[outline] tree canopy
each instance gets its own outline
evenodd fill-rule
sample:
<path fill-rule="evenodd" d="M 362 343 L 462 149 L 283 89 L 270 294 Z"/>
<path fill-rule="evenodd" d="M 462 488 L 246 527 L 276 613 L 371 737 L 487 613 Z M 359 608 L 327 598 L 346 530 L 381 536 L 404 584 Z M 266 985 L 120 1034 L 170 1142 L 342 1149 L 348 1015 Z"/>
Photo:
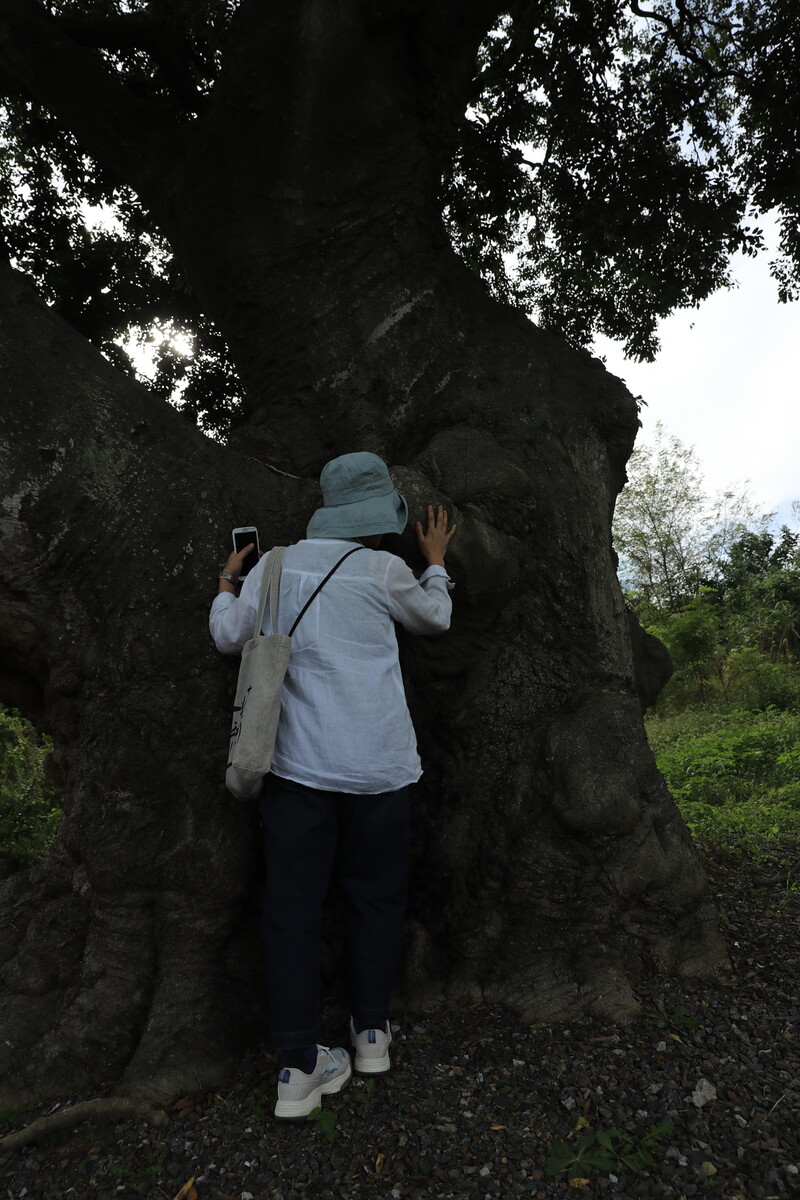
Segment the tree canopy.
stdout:
<path fill-rule="evenodd" d="M 623 341 L 630 355 L 652 358 L 657 347 L 657 321 L 676 307 L 693 305 L 729 281 L 729 258 L 737 249 L 754 254 L 762 244 L 757 215 L 777 208 L 781 219 L 781 252 L 773 267 L 782 300 L 797 295 L 800 266 L 800 191 L 796 162 L 800 123 L 796 70 L 800 17 L 793 0 L 655 0 L 648 8 L 621 0 L 514 0 L 470 5 L 470 30 L 476 21 L 490 30 L 469 70 L 468 105 L 450 136 L 449 166 L 440 180 L 438 200 L 452 243 L 499 296 L 519 303 L 544 326 L 586 345 L 597 332 Z M 0 201 L 7 250 L 59 312 L 115 362 L 132 369 L 118 343 L 126 337 L 150 339 L 156 362 L 155 386 L 211 431 L 226 431 L 242 393 L 222 339 L 176 264 L 162 229 L 115 170 L 92 159 L 31 86 L 24 53 L 12 48 L 21 23 L 35 23 L 39 38 L 97 50 L 154 126 L 167 119 L 190 132 L 219 83 L 225 41 L 238 5 L 204 0 L 2 0 L 0 34 L 8 50 L 0 80 L 2 111 Z M 422 17 L 426 4 L 368 4 L 374 21 L 391 19 L 393 8 Z M 174 334 L 191 338 L 193 354 L 176 352 Z M 425 102 L 437 104 L 435 88 Z"/>

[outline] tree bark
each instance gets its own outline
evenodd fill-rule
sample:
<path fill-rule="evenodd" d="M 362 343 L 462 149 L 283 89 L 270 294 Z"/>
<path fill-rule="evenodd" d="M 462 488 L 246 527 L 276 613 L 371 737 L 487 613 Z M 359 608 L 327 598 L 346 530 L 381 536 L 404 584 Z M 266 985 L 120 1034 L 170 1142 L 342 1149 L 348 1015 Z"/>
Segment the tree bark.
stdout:
<path fill-rule="evenodd" d="M 7 271 L 2 276 L 3 385 L 10 401 L 2 445 L 6 488 L 0 636 L 5 669 L 36 691 L 42 722 L 58 740 L 67 809 L 54 854 L 6 884 L 2 949 L 7 1073 L 37 1096 L 102 1085 L 157 1099 L 217 1079 L 260 1019 L 262 987 L 247 900 L 254 876 L 255 814 L 226 800 L 221 781 L 235 666 L 214 654 L 204 625 L 214 574 L 233 525 L 253 520 L 267 545 L 297 538 L 317 501 L 313 478 L 327 457 L 356 448 L 384 454 L 415 515 L 442 499 L 461 526 L 448 559 L 457 584 L 452 632 L 442 639 L 402 639 L 404 667 L 426 773 L 415 800 L 415 871 L 402 990 L 408 1005 L 466 996 L 506 1002 L 532 1020 L 588 1009 L 620 1017 L 636 1006 L 635 982 L 653 971 L 694 974 L 719 968 L 725 960 L 700 862 L 648 749 L 641 719 L 632 636 L 617 579 L 609 525 L 638 424 L 634 400 L 597 361 L 535 328 L 522 314 L 494 302 L 451 252 L 442 229 L 435 189 L 470 79 L 467 67 L 490 6 L 464 5 L 462 35 L 447 58 L 448 4 L 387 5 L 382 15 L 354 2 L 319 14 L 311 0 L 281 9 L 245 2 L 235 23 L 221 81 L 158 188 L 140 171 L 140 190 L 162 223 L 203 305 L 224 330 L 249 395 L 245 418 L 227 449 L 206 440 L 173 411 L 115 373 Z M 414 541 L 406 534 L 392 548 L 416 565 Z"/>
<path fill-rule="evenodd" d="M 210 1062 L 217 1072 L 232 1019 L 252 1029 L 259 1016 L 253 986 L 258 973 L 248 957 L 238 965 L 239 917 L 253 869 L 253 813 L 227 801 L 222 778 L 235 664 L 215 654 L 207 633 L 207 609 L 219 563 L 242 513 L 257 515 L 260 525 L 288 538 L 310 506 L 307 487 L 237 456 L 204 438 L 180 415 L 122 376 L 35 298 L 27 284 L 7 269 L 2 274 L 3 480 L 2 668 L 15 681 L 25 678 L 43 727 L 56 739 L 66 811 L 51 858 L 5 884 L 2 934 L 4 1038 L 0 1045 L 16 1095 L 24 1080 L 48 1079 L 55 1091 L 125 1078 L 151 1080 L 155 1095 L 179 1091 L 176 1080 L 203 1082 Z"/>

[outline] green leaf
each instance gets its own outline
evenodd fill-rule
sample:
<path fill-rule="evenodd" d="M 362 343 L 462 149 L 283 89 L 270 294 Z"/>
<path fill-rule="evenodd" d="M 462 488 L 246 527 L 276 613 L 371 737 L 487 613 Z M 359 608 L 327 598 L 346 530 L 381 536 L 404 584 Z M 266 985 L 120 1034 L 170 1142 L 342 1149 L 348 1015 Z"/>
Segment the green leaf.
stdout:
<path fill-rule="evenodd" d="M 603 1146 L 613 1151 L 617 1142 L 630 1142 L 630 1138 L 621 1131 L 613 1129 L 611 1130 L 599 1130 L 596 1134 L 597 1141 Z"/>
<path fill-rule="evenodd" d="M 545 1168 L 546 1174 L 550 1177 L 566 1169 L 576 1161 L 575 1156 L 571 1148 L 562 1142 L 551 1147 L 548 1152 L 546 1157 Z"/>
<path fill-rule="evenodd" d="M 652 1127 L 645 1137 L 644 1141 L 648 1144 L 664 1137 L 672 1134 L 674 1130 L 674 1126 L 672 1120 L 665 1119 Z"/>
<path fill-rule="evenodd" d="M 609 1173 L 617 1171 L 619 1160 L 615 1152 L 601 1148 L 597 1148 L 582 1159 L 580 1166 Z"/>

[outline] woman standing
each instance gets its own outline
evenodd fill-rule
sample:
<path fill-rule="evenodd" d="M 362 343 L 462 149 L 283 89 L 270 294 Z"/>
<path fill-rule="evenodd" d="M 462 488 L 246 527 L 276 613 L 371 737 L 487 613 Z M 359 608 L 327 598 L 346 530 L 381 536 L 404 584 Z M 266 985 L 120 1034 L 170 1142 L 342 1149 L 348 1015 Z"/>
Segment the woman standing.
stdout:
<path fill-rule="evenodd" d="M 384 533 L 401 533 L 407 522 L 407 504 L 394 487 L 386 465 L 375 455 L 362 452 L 343 455 L 326 464 L 320 479 L 324 503 L 311 518 L 305 539 L 285 550 L 276 631 L 265 613 L 264 632 L 287 633 L 300 609 L 332 568 L 336 568 L 297 626 L 282 695 L 282 707 L 271 771 L 261 801 L 266 871 L 263 921 L 272 1039 L 282 1058 L 275 1115 L 283 1119 L 305 1119 L 325 1095 L 341 1090 L 352 1074 L 348 1051 L 319 1045 L 319 947 L 322 905 L 334 872 L 344 895 L 347 971 L 355 1070 L 370 1075 L 390 1069 L 388 1009 L 400 952 L 409 863 L 409 785 L 420 779 L 421 767 L 401 677 L 394 621 L 416 634 L 439 634 L 449 629 L 451 610 L 445 555 L 456 526 L 447 529 L 447 512 L 429 505 L 426 526 L 415 523 L 419 545 L 428 565 L 418 581 L 404 561 L 378 548 Z M 238 599 L 230 576 L 237 579 L 248 548 L 228 558 L 210 614 L 210 631 L 219 650 L 236 655 L 254 632 L 262 570 L 260 565 L 247 576 Z"/>

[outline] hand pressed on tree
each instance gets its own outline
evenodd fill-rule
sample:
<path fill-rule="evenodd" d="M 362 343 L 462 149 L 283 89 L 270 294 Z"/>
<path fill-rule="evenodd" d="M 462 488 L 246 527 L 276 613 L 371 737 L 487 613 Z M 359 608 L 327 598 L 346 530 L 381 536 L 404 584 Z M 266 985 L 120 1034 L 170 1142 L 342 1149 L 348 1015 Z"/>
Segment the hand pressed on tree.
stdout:
<path fill-rule="evenodd" d="M 449 544 L 457 529 L 455 524 L 448 530 L 447 526 L 448 522 L 447 512 L 440 503 L 435 511 L 433 505 L 428 505 L 427 516 L 427 528 L 424 532 L 422 524 L 419 520 L 415 524 L 418 543 L 421 551 L 429 565 L 439 565 L 444 566 L 444 559 Z"/>

